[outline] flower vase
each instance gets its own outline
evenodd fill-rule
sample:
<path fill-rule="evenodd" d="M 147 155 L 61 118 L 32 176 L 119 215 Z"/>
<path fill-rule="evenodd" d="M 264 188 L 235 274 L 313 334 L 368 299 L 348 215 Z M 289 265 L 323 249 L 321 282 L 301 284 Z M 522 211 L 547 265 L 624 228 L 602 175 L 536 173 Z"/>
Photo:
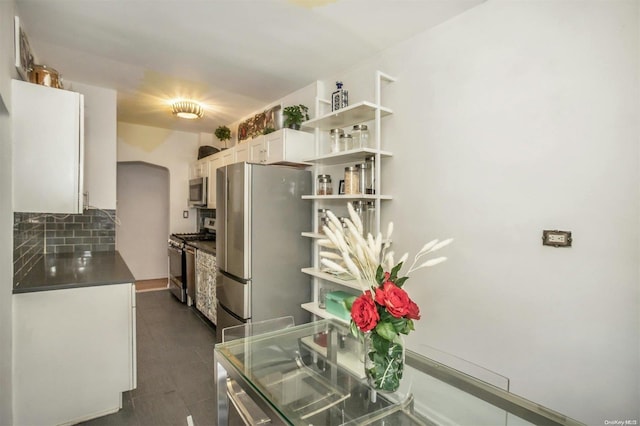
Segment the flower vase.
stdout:
<path fill-rule="evenodd" d="M 387 392 L 394 392 L 399 388 L 403 373 L 405 358 L 405 349 L 404 340 L 401 334 L 397 334 L 393 340 L 387 340 L 374 331 L 365 333 L 364 338 L 364 364 L 365 372 L 369 386 L 378 391 Z"/>

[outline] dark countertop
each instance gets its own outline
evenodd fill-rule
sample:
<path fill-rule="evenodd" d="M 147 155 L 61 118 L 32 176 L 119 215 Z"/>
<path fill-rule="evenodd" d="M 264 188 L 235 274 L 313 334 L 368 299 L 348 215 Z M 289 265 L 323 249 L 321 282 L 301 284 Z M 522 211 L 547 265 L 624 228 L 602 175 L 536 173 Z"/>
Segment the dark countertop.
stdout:
<path fill-rule="evenodd" d="M 214 241 L 189 241 L 187 244 L 197 249 L 212 255 L 215 256 L 216 254 L 216 242 Z"/>
<path fill-rule="evenodd" d="M 95 286 L 115 284 L 132 283 L 136 280 L 117 250 L 111 252 L 100 252 L 57 254 L 46 254 L 38 261 L 21 282 L 14 286 L 13 294 Z"/>

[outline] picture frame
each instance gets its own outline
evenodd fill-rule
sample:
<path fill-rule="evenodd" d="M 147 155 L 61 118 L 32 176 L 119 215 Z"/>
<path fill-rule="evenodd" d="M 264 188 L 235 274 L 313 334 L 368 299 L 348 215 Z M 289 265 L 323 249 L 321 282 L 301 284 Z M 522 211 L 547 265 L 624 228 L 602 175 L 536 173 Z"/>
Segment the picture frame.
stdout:
<path fill-rule="evenodd" d="M 345 193 L 345 182 L 344 180 L 340 180 L 339 183 L 338 194 L 340 195 L 344 195 Z"/>
<path fill-rule="evenodd" d="M 28 74 L 34 63 L 34 58 L 25 32 L 20 25 L 20 20 L 18 16 L 14 16 L 14 41 L 15 65 L 22 80 L 28 80 Z"/>

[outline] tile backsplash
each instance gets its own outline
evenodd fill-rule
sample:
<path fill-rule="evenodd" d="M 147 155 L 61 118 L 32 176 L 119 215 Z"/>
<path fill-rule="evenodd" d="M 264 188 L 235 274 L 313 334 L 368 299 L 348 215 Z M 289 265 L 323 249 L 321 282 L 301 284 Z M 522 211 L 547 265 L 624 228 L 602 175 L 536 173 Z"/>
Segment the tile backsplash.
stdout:
<path fill-rule="evenodd" d="M 44 254 L 57 253 L 68 253 L 90 251 L 115 251 L 115 210 L 104 210 L 90 209 L 81 214 L 71 214 L 67 215 L 40 213 L 14 213 L 14 252 L 13 256 L 14 268 L 14 283 L 21 280 Z"/>

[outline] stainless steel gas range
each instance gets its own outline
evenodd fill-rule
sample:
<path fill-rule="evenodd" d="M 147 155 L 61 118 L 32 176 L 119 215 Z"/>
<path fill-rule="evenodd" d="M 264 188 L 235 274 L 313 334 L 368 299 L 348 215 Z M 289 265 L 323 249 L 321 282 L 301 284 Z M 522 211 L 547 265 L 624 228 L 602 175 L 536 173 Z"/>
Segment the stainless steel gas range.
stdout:
<path fill-rule="evenodd" d="M 190 306 L 195 302 L 195 249 L 189 245 L 189 242 L 198 241 L 215 241 L 215 232 L 202 232 L 200 233 L 177 233 L 171 234 L 168 240 L 169 287 L 170 291 L 182 302 Z"/>

